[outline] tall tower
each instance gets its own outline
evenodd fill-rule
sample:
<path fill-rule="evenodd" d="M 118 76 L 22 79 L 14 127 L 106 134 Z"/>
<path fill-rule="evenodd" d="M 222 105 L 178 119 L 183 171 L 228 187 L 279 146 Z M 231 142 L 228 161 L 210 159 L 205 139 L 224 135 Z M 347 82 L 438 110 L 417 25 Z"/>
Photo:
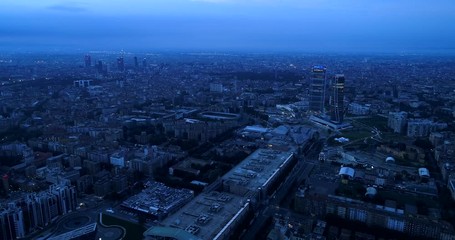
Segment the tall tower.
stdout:
<path fill-rule="evenodd" d="M 326 67 L 324 66 L 313 66 L 311 74 L 311 80 L 309 92 L 309 110 L 311 111 L 320 112 L 324 112 L 325 93 L 326 77 Z"/>
<path fill-rule="evenodd" d="M 96 65 L 98 72 L 98 73 L 102 73 L 103 71 L 103 62 L 100 60 L 99 59 L 97 66 Z"/>
<path fill-rule="evenodd" d="M 134 59 L 134 64 L 136 69 L 139 68 L 138 58 L 135 56 Z"/>
<path fill-rule="evenodd" d="M 122 57 L 117 58 L 117 67 L 119 71 L 123 72 L 125 68 L 123 55 Z"/>
<path fill-rule="evenodd" d="M 9 178 L 8 174 L 4 174 L 2 178 L 2 185 L 6 195 L 10 194 L 9 193 Z"/>
<path fill-rule="evenodd" d="M 144 69 L 147 68 L 147 60 L 145 57 L 142 61 L 142 66 Z"/>
<path fill-rule="evenodd" d="M 345 76 L 342 74 L 336 74 L 333 79 L 331 86 L 332 93 L 331 96 L 330 100 L 331 114 L 331 120 L 337 122 L 341 123 L 343 121 L 344 111 L 344 94 Z"/>
<path fill-rule="evenodd" d="M 90 68 L 91 66 L 91 56 L 87 54 L 87 56 L 86 54 L 84 58 L 85 66 L 86 68 Z"/>

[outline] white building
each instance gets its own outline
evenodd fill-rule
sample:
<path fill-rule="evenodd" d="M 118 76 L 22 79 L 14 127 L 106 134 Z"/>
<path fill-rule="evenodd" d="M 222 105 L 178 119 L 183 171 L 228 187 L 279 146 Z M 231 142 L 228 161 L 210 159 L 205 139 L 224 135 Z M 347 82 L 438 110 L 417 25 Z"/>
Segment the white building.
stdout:
<path fill-rule="evenodd" d="M 412 137 L 425 137 L 427 136 L 432 132 L 439 130 L 441 130 L 447 127 L 447 123 L 436 123 L 428 119 L 410 119 L 408 122 L 407 136 Z"/>
<path fill-rule="evenodd" d="M 123 152 L 119 152 L 112 154 L 110 157 L 110 163 L 115 166 L 124 167 L 125 167 L 125 159 L 124 154 L 121 153 Z"/>
<path fill-rule="evenodd" d="M 348 111 L 350 114 L 357 115 L 368 115 L 370 112 L 370 105 L 368 104 L 363 105 L 361 104 L 356 103 L 352 103 L 348 105 Z"/>
<path fill-rule="evenodd" d="M 407 119 L 407 113 L 405 112 L 389 112 L 388 121 L 388 127 L 392 129 L 395 133 L 404 133 L 406 127 Z"/>

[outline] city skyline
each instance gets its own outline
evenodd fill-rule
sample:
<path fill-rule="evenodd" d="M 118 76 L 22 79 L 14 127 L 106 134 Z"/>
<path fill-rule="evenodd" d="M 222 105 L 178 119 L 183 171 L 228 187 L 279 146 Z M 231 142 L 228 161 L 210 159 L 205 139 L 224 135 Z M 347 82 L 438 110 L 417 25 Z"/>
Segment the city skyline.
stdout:
<path fill-rule="evenodd" d="M 0 10 L 0 239 L 109 239 L 242 240 L 265 239 L 455 239 L 455 24 L 455 0 L 310 0 L 1 0 Z"/>
<path fill-rule="evenodd" d="M 451 1 L 438 1 L 438 5 L 425 1 L 360 1 L 354 0 L 339 2 L 329 0 L 313 1 L 275 1 L 199 0 L 147 1 L 139 0 L 131 2 L 121 1 L 111 1 L 108 6 L 104 1 L 76 1 L 72 2 L 51 0 L 35 2 L 6 0 L 0 3 L 0 31 L 2 36 L 0 40 L 1 50 L 18 51 L 45 51 L 50 50 L 67 51 L 116 50 L 139 51 L 154 50 L 279 51 L 344 52 L 381 52 L 454 53 L 455 29 L 450 23 L 455 21 L 453 13 L 455 6 Z"/>
<path fill-rule="evenodd" d="M 445 239 L 455 238 L 455 156 L 455 102 L 453 98 L 455 61 L 452 57 L 403 55 L 281 54 L 242 54 L 182 53 L 136 54 L 115 52 L 58 54 L 51 52 L 34 54 L 0 54 L 0 159 L 2 182 L 0 190 L 1 239 L 36 238 L 60 239 L 75 236 L 100 239 L 144 239 L 170 237 L 178 239 L 283 239 L 283 233 L 290 232 L 292 238 L 319 238 L 408 239 L 412 238 Z"/>

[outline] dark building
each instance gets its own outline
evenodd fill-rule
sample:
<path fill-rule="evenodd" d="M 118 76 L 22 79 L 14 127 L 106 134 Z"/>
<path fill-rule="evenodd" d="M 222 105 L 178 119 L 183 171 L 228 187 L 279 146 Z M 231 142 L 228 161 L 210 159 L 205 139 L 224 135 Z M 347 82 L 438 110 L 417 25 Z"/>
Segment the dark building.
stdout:
<path fill-rule="evenodd" d="M 91 56 L 89 55 L 85 55 L 84 62 L 85 62 L 85 66 L 86 68 L 90 68 L 91 66 Z"/>
<path fill-rule="evenodd" d="M 98 73 L 102 73 L 103 71 L 103 64 L 101 60 L 99 60 L 97 66 L 96 65 Z"/>
<path fill-rule="evenodd" d="M 331 86 L 332 93 L 330 99 L 331 116 L 331 120 L 337 122 L 341 123 L 343 121 L 344 111 L 344 92 L 345 78 L 343 74 L 338 74 L 334 76 Z"/>
<path fill-rule="evenodd" d="M 145 57 L 142 62 L 142 66 L 144 69 L 147 68 L 147 60 Z"/>
<path fill-rule="evenodd" d="M 119 57 L 117 60 L 117 66 L 118 70 L 123 72 L 125 70 L 124 59 L 123 57 Z"/>
<path fill-rule="evenodd" d="M 16 239 L 25 237 L 25 231 L 23 223 L 23 213 L 21 209 L 16 207 L 13 203 L 11 207 L 10 205 L 7 209 L 0 209 L 0 239 Z"/>
<path fill-rule="evenodd" d="M 320 112 L 324 112 L 325 93 L 326 77 L 326 67 L 324 66 L 314 66 L 312 69 L 311 76 L 311 80 L 309 92 L 309 110 L 311 111 Z"/>
<path fill-rule="evenodd" d="M 136 69 L 139 67 L 138 59 L 135 55 L 134 60 L 134 65 Z"/>
<path fill-rule="evenodd" d="M 2 178 L 2 183 L 3 189 L 5 193 L 5 195 L 8 195 L 9 191 L 9 178 L 8 174 L 4 174 Z"/>
<path fill-rule="evenodd" d="M 295 211 L 314 216 L 323 217 L 331 216 L 341 221 L 351 221 L 351 223 L 361 222 L 369 227 L 377 227 L 381 229 L 385 229 L 394 231 L 398 234 L 403 234 L 409 237 L 418 237 L 424 239 L 445 239 L 444 237 L 451 237 L 455 236 L 453 227 L 449 223 L 439 219 L 417 214 L 401 209 L 397 208 L 390 204 L 388 205 L 378 205 L 354 199 L 339 196 L 322 194 L 316 193 L 319 189 L 307 191 L 303 194 L 297 192 L 295 200 Z"/>

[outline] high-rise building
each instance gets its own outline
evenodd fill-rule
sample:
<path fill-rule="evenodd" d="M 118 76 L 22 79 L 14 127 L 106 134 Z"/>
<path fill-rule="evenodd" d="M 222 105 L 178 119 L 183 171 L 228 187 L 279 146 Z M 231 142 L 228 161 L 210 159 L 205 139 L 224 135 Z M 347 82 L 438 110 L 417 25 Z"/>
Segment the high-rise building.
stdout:
<path fill-rule="evenodd" d="M 404 133 L 406 128 L 407 122 L 407 113 L 405 112 L 389 112 L 388 121 L 388 127 L 392 129 L 395 133 Z"/>
<path fill-rule="evenodd" d="M 35 200 L 35 196 L 29 195 L 24 199 L 24 208 L 23 206 L 25 218 L 27 219 L 26 224 L 27 228 L 26 230 L 27 232 L 31 232 L 37 229 L 38 226 L 45 226 L 44 221 L 42 217 L 42 214 L 39 202 Z"/>
<path fill-rule="evenodd" d="M 313 66 L 311 74 L 311 80 L 309 92 L 309 109 L 310 111 L 319 112 L 324 112 L 325 102 L 326 75 L 326 67 L 324 66 Z"/>
<path fill-rule="evenodd" d="M 9 178 L 8 174 L 4 174 L 2 178 L 2 182 L 3 190 L 5 191 L 5 195 L 8 195 L 9 191 Z"/>
<path fill-rule="evenodd" d="M 123 72 L 125 68 L 124 62 L 124 58 L 123 57 L 119 57 L 118 59 L 117 57 L 117 66 L 118 70 Z"/>
<path fill-rule="evenodd" d="M 136 70 L 139 66 L 138 59 L 135 55 L 134 59 L 134 63 Z"/>
<path fill-rule="evenodd" d="M 142 66 L 144 69 L 147 68 L 147 60 L 145 57 L 142 62 Z"/>
<path fill-rule="evenodd" d="M 91 66 L 91 56 L 89 55 L 85 55 L 84 62 L 85 60 L 85 66 L 86 68 L 90 68 Z"/>
<path fill-rule="evenodd" d="M 96 65 L 98 72 L 98 73 L 102 73 L 103 71 L 103 62 L 100 60 L 99 59 L 97 66 Z"/>
<path fill-rule="evenodd" d="M 70 186 L 59 184 L 61 185 L 51 185 L 49 190 L 53 195 L 57 197 L 57 202 L 59 215 L 63 215 L 70 212 L 74 211 L 76 208 L 76 191 L 74 186 Z"/>
<path fill-rule="evenodd" d="M 343 74 L 336 74 L 333 79 L 331 86 L 332 93 L 330 98 L 331 118 L 332 121 L 341 123 L 343 121 L 344 111 L 344 92 L 345 78 Z"/>
<path fill-rule="evenodd" d="M 24 238 L 25 236 L 24 219 L 22 210 L 13 203 L 10 203 L 7 209 L 0 209 L 0 239 L 13 239 Z"/>
<path fill-rule="evenodd" d="M 77 202 L 76 201 L 76 192 L 75 187 L 63 184 L 59 184 L 55 185 L 51 185 L 48 191 L 44 191 L 27 195 L 24 201 L 24 211 L 25 209 L 27 231 L 31 231 L 39 227 L 44 227 L 51 223 L 55 216 L 64 215 L 70 212 L 75 211 Z"/>

